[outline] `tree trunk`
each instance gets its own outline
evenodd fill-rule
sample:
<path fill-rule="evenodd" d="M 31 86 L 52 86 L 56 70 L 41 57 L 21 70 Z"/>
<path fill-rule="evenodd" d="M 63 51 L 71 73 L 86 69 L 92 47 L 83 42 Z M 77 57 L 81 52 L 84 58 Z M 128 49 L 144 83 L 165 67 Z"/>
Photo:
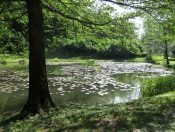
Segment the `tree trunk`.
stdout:
<path fill-rule="evenodd" d="M 164 47 L 165 45 L 164 54 L 164 58 L 166 61 L 166 65 L 169 66 L 168 51 L 168 44 L 166 39 L 165 38 L 165 42 L 164 45 L 165 43 Z"/>
<path fill-rule="evenodd" d="M 28 99 L 22 111 L 21 110 L 21 115 L 24 116 L 28 115 L 29 113 L 32 114 L 41 113 L 42 111 L 46 111 L 50 108 L 55 106 L 52 100 L 49 92 L 48 85 L 46 70 L 45 54 L 44 35 L 43 20 L 42 7 L 41 0 L 26 0 L 28 10 L 29 26 L 29 94 Z"/>

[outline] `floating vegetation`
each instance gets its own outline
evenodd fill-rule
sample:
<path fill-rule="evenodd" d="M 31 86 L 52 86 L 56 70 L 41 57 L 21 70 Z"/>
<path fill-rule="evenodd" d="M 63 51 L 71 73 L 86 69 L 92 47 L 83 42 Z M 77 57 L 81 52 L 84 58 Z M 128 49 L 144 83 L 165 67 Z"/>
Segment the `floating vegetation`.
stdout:
<path fill-rule="evenodd" d="M 132 85 L 128 82 L 124 82 L 124 80 L 116 80 L 114 76 L 116 73 L 119 78 L 122 72 L 139 72 L 143 69 L 147 69 L 147 71 L 151 72 L 155 72 L 155 70 L 151 68 L 149 64 L 134 64 L 132 65 L 124 63 L 117 63 L 109 62 L 111 63 L 104 62 L 106 63 L 101 63 L 97 64 L 102 67 L 101 70 L 95 70 L 95 68 L 91 66 L 85 66 L 80 64 L 76 64 L 70 65 L 69 64 L 49 66 L 47 67 L 48 73 L 48 77 L 50 92 L 50 94 L 56 98 L 63 96 L 62 98 L 68 101 L 73 100 L 77 101 L 79 98 L 81 102 L 88 100 L 88 99 L 98 103 L 104 102 L 107 103 L 127 101 L 139 98 L 140 94 L 140 88 L 136 85 Z M 25 92 L 28 88 L 29 84 L 28 73 L 21 71 L 1 71 L 0 78 L 0 92 L 3 93 L 12 94 L 19 91 Z M 142 72 L 142 80 L 144 75 Z M 164 71 L 158 70 L 162 73 Z M 136 76 L 138 79 L 139 77 L 137 74 Z M 107 100 L 108 97 L 108 102 Z"/>

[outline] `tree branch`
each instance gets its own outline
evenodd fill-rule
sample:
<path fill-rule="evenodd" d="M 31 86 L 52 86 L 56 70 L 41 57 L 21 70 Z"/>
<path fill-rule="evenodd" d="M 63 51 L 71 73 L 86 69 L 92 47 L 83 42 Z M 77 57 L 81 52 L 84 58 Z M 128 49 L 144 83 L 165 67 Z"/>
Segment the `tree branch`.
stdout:
<path fill-rule="evenodd" d="M 146 1 L 135 3 L 128 4 L 130 3 L 119 2 L 111 0 L 101 0 L 107 2 L 109 2 L 120 6 L 131 7 L 129 8 L 144 10 L 144 11 L 148 9 L 151 10 L 151 9 L 154 10 L 162 8 L 166 6 L 167 5 L 165 5 L 160 4 L 162 5 L 157 7 L 147 6 L 143 7 L 145 6 L 141 6 L 141 5 L 145 3 L 149 3 L 149 1 Z M 140 7 L 139 5 L 140 4 Z"/>
<path fill-rule="evenodd" d="M 87 20 L 89 21 L 85 20 L 82 20 L 75 17 L 73 17 L 69 15 L 67 15 L 62 12 L 58 9 L 56 9 L 51 6 L 47 4 L 43 3 L 43 7 L 48 10 L 52 12 L 56 13 L 62 16 L 63 17 L 68 19 L 77 21 L 85 25 L 90 25 L 103 26 L 110 23 L 111 21 L 106 22 L 102 23 L 98 23 L 91 21 Z"/>

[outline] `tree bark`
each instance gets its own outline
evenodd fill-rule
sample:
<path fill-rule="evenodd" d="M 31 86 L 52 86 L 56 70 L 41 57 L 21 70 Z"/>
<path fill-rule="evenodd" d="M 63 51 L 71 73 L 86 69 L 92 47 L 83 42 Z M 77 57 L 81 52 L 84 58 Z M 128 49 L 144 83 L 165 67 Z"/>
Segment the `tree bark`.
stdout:
<path fill-rule="evenodd" d="M 27 7 L 28 11 L 29 25 L 29 94 L 28 99 L 22 111 L 21 110 L 21 115 L 25 116 L 29 114 L 34 114 L 49 110 L 49 108 L 54 107 L 55 107 L 55 105 L 52 100 L 49 92 L 48 85 L 46 70 L 45 53 L 44 34 L 43 20 L 42 7 L 41 0 L 26 0 Z"/>
<path fill-rule="evenodd" d="M 165 45 L 164 52 L 164 58 L 166 61 L 166 65 L 169 66 L 168 51 L 168 44 L 166 38 L 165 40 L 164 47 Z"/>

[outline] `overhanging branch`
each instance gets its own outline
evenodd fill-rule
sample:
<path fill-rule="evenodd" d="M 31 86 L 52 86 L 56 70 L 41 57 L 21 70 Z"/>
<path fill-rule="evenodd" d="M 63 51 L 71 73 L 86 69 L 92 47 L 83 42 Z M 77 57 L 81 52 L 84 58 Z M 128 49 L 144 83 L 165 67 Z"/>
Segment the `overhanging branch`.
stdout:
<path fill-rule="evenodd" d="M 157 7 L 153 6 L 155 7 L 149 6 L 145 6 L 145 7 L 140 5 L 143 5 L 141 4 L 147 3 L 147 5 L 149 1 L 145 1 L 138 3 L 140 2 L 136 3 L 134 3 L 128 4 L 130 3 L 119 2 L 112 0 L 103 0 L 101 1 L 108 2 L 121 6 L 129 7 L 135 9 L 139 9 L 144 11 L 149 9 L 150 10 L 154 10 L 162 8 L 166 6 L 166 5 L 159 4 L 161 5 Z"/>
<path fill-rule="evenodd" d="M 82 20 L 75 17 L 73 17 L 69 15 L 67 15 L 58 9 L 56 9 L 51 6 L 47 4 L 43 3 L 43 7 L 48 10 L 52 12 L 56 13 L 62 16 L 63 17 L 68 19 L 77 21 L 83 24 L 84 25 L 90 25 L 103 26 L 109 24 L 111 21 L 106 22 L 102 23 L 98 23 L 91 21 L 87 20 L 89 21 L 85 20 Z"/>

